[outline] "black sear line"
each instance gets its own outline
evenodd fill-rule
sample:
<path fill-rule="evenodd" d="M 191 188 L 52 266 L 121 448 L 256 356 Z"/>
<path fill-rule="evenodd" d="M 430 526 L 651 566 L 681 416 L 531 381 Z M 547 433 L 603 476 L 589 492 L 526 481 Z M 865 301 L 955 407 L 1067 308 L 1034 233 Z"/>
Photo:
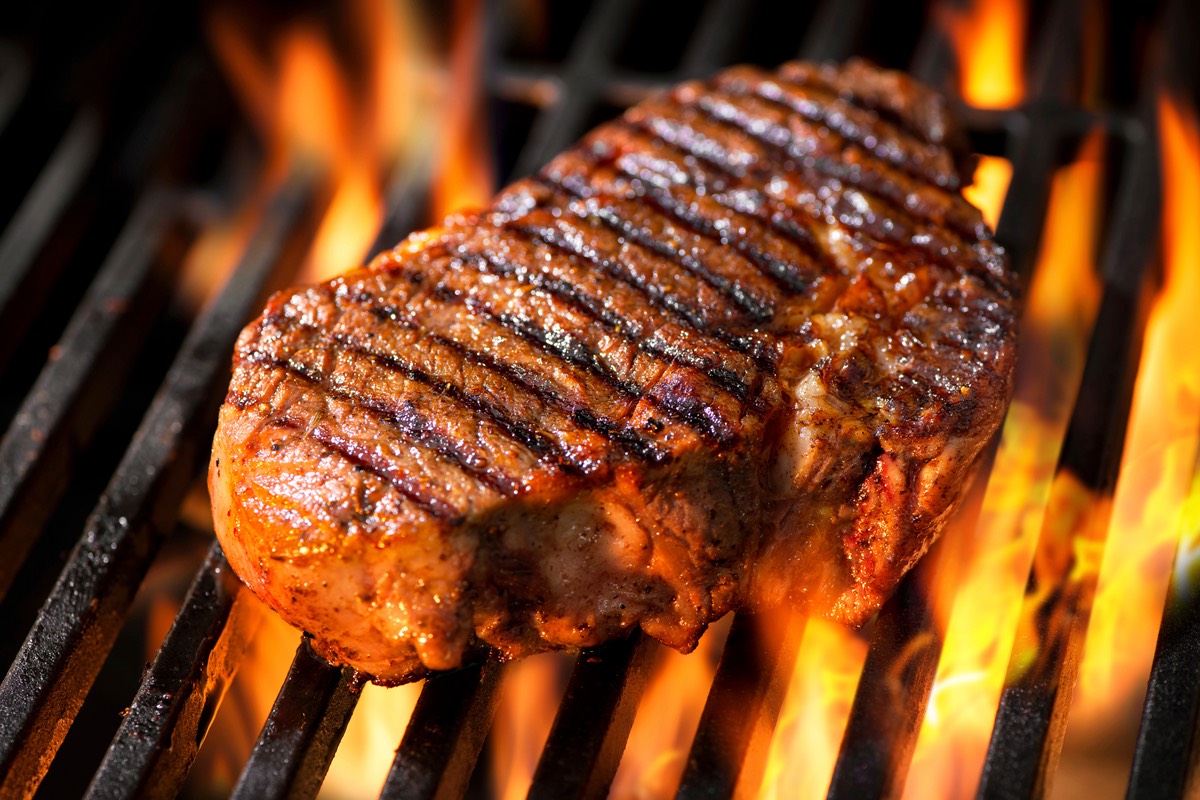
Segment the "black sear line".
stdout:
<path fill-rule="evenodd" d="M 752 323 L 759 324 L 769 321 L 774 313 L 773 307 L 749 294 L 742 286 L 722 275 L 713 272 L 696 258 L 657 239 L 642 227 L 623 217 L 615 207 L 606 204 L 596 206 L 596 218 L 613 230 L 624 235 L 630 240 L 657 254 L 669 259 L 702 280 L 729 300 L 744 312 Z M 560 182 L 551 176 L 543 174 L 538 178 L 551 186 L 581 199 L 603 199 L 599 197 L 591 197 L 578 186 L 571 186 L 569 182 Z M 642 182 L 634 181 L 635 188 Z"/>
<path fill-rule="evenodd" d="M 525 266 L 508 263 L 491 254 L 473 252 L 464 249 L 460 253 L 465 263 L 483 272 L 512 278 L 525 286 L 533 286 L 567 303 L 615 335 L 632 344 L 644 353 L 669 363 L 677 363 L 698 370 L 704 378 L 711 378 L 737 398 L 745 401 L 751 388 L 732 371 L 713 367 L 710 363 L 681 347 L 676 347 L 646 336 L 640 325 L 611 311 L 568 281 L 549 278 Z"/>
<path fill-rule="evenodd" d="M 722 161 L 712 154 L 712 148 L 700 145 L 695 141 L 684 142 L 664 136 L 652 127 L 654 117 L 638 121 L 621 120 L 612 124 L 622 125 L 633 133 L 647 136 L 667 148 L 686 157 L 694 157 L 720 172 L 732 184 L 725 189 L 750 190 L 763 197 L 751 209 L 737 204 L 727 196 L 727 191 L 711 191 L 707 196 L 715 203 L 734 212 L 753 217 L 794 243 L 818 263 L 827 263 L 828 257 L 820 248 L 812 231 L 795 220 L 791 210 L 773 198 L 766 197 L 759 186 L 747 181 L 747 171 Z M 789 292 L 803 293 L 811 284 L 791 263 L 774 257 L 756 247 L 752 241 L 734 235 L 728 230 L 719 230 L 707 219 L 691 211 L 687 203 L 676 199 L 668 192 L 657 188 L 646 190 L 646 197 L 662 210 L 697 231 L 733 247 Z M 670 162 L 687 174 L 693 187 L 698 185 L 695 174 L 679 161 Z M 762 165 L 750 171 L 755 178 L 768 179 L 771 173 Z M 632 179 L 640 177 L 624 168 L 618 167 L 622 175 Z M 693 139 L 709 139 L 697 133 Z M 775 213 L 765 213 L 768 208 Z"/>
<path fill-rule="evenodd" d="M 459 353 L 470 362 L 495 373 L 520 386 L 547 404 L 557 407 L 581 426 L 619 445 L 627 452 L 643 460 L 660 463 L 670 460 L 670 455 L 656 444 L 626 426 L 603 417 L 598 417 L 589 410 L 579 407 L 556 394 L 545 390 L 531 381 L 523 374 L 524 370 L 496 359 L 492 356 L 466 347 L 454 340 L 429 331 L 429 338 Z"/>
<path fill-rule="evenodd" d="M 419 482 L 393 475 L 386 468 L 372 462 L 366 452 L 358 452 L 357 442 L 322 433 L 319 426 L 311 427 L 283 416 L 270 420 L 273 424 L 293 430 L 305 431 L 307 435 L 330 451 L 346 460 L 353 466 L 374 475 L 382 480 L 437 519 L 452 525 L 462 524 L 464 514 L 444 499 L 428 494 Z"/>
<path fill-rule="evenodd" d="M 519 481 L 502 471 L 474 464 L 470 456 L 462 452 L 457 441 L 433 429 L 430 425 L 430 421 L 411 404 L 394 405 L 363 394 L 330 385 L 321 376 L 312 374 L 301 366 L 289 361 L 275 360 L 274 364 L 289 374 L 318 388 L 324 393 L 345 401 L 368 412 L 400 433 L 410 441 L 435 451 L 465 474 L 477 480 L 502 494 L 514 495 L 520 491 Z"/>
<path fill-rule="evenodd" d="M 394 306 L 383 306 L 371 310 L 378 317 L 414 330 L 422 330 L 423 334 L 435 342 L 452 350 L 471 363 L 498 374 L 529 392 L 547 404 L 553 405 L 568 415 L 574 414 L 577 409 L 575 405 L 559 395 L 545 390 L 529 379 L 522 368 L 499 361 L 487 354 L 470 348 L 450 338 L 433 331 L 424 329 L 404 316 L 402 311 Z M 641 459 L 661 463 L 669 459 L 669 455 L 655 444 L 626 427 L 614 422 L 609 422 L 606 427 L 583 426 L 620 445 L 629 453 Z M 463 302 L 461 297 L 440 295 L 440 299 L 451 302 Z M 623 433 L 619 436 L 609 435 L 611 430 L 618 430 Z"/>
<path fill-rule="evenodd" d="M 581 368 L 605 382 L 610 388 L 636 402 L 648 402 L 678 421 L 721 442 L 728 441 L 733 433 L 698 407 L 669 404 L 650 394 L 644 393 L 640 386 L 616 377 L 599 357 L 573 336 L 565 332 L 545 331 L 520 316 L 495 312 L 482 303 L 470 298 L 464 300 L 451 294 L 444 294 L 439 297 L 447 302 L 462 301 L 467 309 L 477 316 L 497 323 L 549 355 Z"/>

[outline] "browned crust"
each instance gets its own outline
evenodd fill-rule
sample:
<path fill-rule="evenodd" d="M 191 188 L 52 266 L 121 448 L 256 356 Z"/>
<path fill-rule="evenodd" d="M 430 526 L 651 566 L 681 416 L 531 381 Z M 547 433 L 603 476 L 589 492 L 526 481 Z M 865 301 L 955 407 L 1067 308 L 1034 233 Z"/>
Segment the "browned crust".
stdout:
<path fill-rule="evenodd" d="M 642 103 L 551 162 L 537 177 L 506 188 L 486 212 L 453 218 L 334 282 L 278 294 L 239 340 L 209 475 L 218 534 L 238 575 L 287 619 L 313 633 L 323 653 L 393 683 L 459 663 L 467 649 L 485 644 L 507 655 L 594 644 L 638 626 L 678 649 L 691 649 L 707 624 L 741 602 L 792 603 L 857 625 L 873 612 L 946 524 L 984 444 L 998 426 L 1011 391 L 1016 300 L 1002 251 L 959 189 L 969 174 L 963 134 L 940 97 L 903 76 L 854 62 L 841 67 L 788 64 L 773 72 L 741 66 Z"/>

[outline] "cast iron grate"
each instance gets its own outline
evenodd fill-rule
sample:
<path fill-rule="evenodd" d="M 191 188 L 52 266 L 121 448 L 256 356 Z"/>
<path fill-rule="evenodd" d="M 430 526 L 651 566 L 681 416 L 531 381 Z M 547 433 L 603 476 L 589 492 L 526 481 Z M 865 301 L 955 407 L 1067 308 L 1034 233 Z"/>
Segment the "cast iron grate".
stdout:
<path fill-rule="evenodd" d="M 203 467 L 234 337 L 267 290 L 289 272 L 312 239 L 325 198 L 319 176 L 297 173 L 283 183 L 228 284 L 187 330 L 161 337 L 167 277 L 207 219 L 204 198 L 238 170 L 237 122 L 192 31 L 190 8 L 152 13 L 136 2 L 127 12 L 140 25 L 70 42 L 80 60 L 47 64 L 46 43 L 19 37 L 46 24 L 11 12 L 0 56 L 0 163 L 14 162 L 0 202 L 6 221 L 0 240 L 0 362 L 6 383 L 0 447 L 0 610 L 17 623 L 0 646 L 9 667 L 0 691 L 0 795 L 30 793 L 65 769 L 52 763 L 128 621 L 137 591 L 156 555 L 169 541 L 186 489 Z M 1034 266 L 1053 170 L 1086 133 L 1099 127 L 1116 145 L 1121 169 L 1102 253 L 1103 298 L 1058 468 L 1104 498 L 1113 492 L 1150 291 L 1160 196 L 1153 101 L 1165 81 L 1196 77 L 1178 41 L 1189 28 L 1186 2 L 1139 15 L 1112 10 L 1111 52 L 1138 57 L 1132 89 L 1117 70 L 1107 78 L 1112 108 L 1097 112 L 1075 101 L 1082 72 L 1083 0 L 1057 0 L 1031 20 L 1028 100 L 1012 111 L 962 109 L 977 144 L 1010 158 L 1015 169 L 997 234 L 1026 280 Z M 514 56 L 502 2 L 489 7 L 488 94 L 500 121 L 503 177 L 530 173 L 599 119 L 659 88 L 740 60 L 835 59 L 861 54 L 952 89 L 954 60 L 938 19 L 868 0 L 798 4 L 709 0 L 695 14 L 671 4 L 684 34 L 656 60 L 644 53 L 649 1 L 599 1 L 567 10 L 563 50 L 549 65 Z M 103 760 L 83 784 L 92 797 L 163 796 L 179 792 L 246 646 L 245 597 L 213 544 L 158 655 L 145 671 Z M 922 585 L 955 562 L 938 546 L 880 614 L 829 790 L 830 798 L 892 796 L 902 790 L 942 645 Z M 754 794 L 804 624 L 799 618 L 778 626 L 741 614 L 735 619 L 678 789 L 680 798 L 716 798 Z M 537 798 L 604 796 L 613 779 L 651 669 L 656 643 L 638 635 L 579 656 L 529 791 Z M 275 705 L 232 793 L 245 799 L 315 795 L 357 703 L 360 675 L 322 663 L 302 638 Z M 1072 619 L 1038 665 L 1005 689 L 978 792 L 985 797 L 1038 797 L 1054 771 L 1094 582 L 1062 587 L 1055 600 Z M 449 797 L 481 791 L 473 779 L 498 700 L 504 666 L 492 660 L 428 680 L 383 789 L 382 797 Z M 1192 786 L 1193 740 L 1200 695 L 1200 604 L 1177 586 L 1165 615 L 1129 789 L 1132 797 L 1175 796 Z M 391 245 L 419 221 L 426 186 L 410 178 L 399 182 L 374 250 Z M 121 382 L 148 369 L 154 377 L 133 402 Z M 967 523 L 978 513 L 983 491 L 977 488 L 962 513 Z M 1157 32 L 1145 47 L 1128 39 L 1146 28 Z M 20 351 L 41 351 L 56 342 L 50 362 Z M 71 517 L 63 497 L 92 511 Z M 95 457 L 116 442 L 115 457 Z"/>

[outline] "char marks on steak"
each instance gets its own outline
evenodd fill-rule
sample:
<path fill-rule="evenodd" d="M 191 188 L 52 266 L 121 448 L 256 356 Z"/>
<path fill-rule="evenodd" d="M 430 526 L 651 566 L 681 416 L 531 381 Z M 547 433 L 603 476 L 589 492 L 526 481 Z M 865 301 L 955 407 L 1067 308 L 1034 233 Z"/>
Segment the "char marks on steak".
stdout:
<path fill-rule="evenodd" d="M 639 627 L 666 644 L 688 651 L 711 621 L 740 605 L 788 603 L 856 625 L 873 613 L 943 528 L 1008 401 L 1014 357 L 1014 289 L 1001 249 L 959 190 L 970 171 L 963 136 L 941 97 L 903 76 L 854 61 L 844 66 L 786 65 L 774 72 L 741 66 L 650 100 L 596 130 L 533 177 L 506 188 L 487 211 L 454 217 L 328 284 L 280 292 L 240 337 L 209 471 L 216 525 L 228 559 L 247 584 L 289 621 L 313 634 L 319 651 L 391 684 L 457 665 L 473 647 L 488 646 L 507 656 L 596 644 Z"/>

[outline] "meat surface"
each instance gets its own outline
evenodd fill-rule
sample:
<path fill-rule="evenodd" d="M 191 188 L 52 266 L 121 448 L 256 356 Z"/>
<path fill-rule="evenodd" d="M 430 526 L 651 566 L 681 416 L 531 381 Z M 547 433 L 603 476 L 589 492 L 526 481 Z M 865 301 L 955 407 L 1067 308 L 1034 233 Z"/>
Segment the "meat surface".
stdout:
<path fill-rule="evenodd" d="M 741 66 L 643 102 L 500 195 L 486 211 L 455 216 L 334 281 L 279 293 L 241 336 L 212 454 L 210 481 L 216 528 L 229 561 L 248 586 L 292 624 L 310 632 L 320 653 L 392 684 L 456 666 L 475 649 L 491 648 L 506 657 L 593 645 L 636 629 L 687 652 L 710 623 L 736 607 L 783 603 L 858 625 L 875 611 L 942 530 L 1006 407 L 1014 365 L 1015 289 L 1001 249 L 960 189 L 971 173 L 964 136 L 941 97 L 900 74 L 852 61 L 840 67 L 790 63 L 772 72 Z"/>

